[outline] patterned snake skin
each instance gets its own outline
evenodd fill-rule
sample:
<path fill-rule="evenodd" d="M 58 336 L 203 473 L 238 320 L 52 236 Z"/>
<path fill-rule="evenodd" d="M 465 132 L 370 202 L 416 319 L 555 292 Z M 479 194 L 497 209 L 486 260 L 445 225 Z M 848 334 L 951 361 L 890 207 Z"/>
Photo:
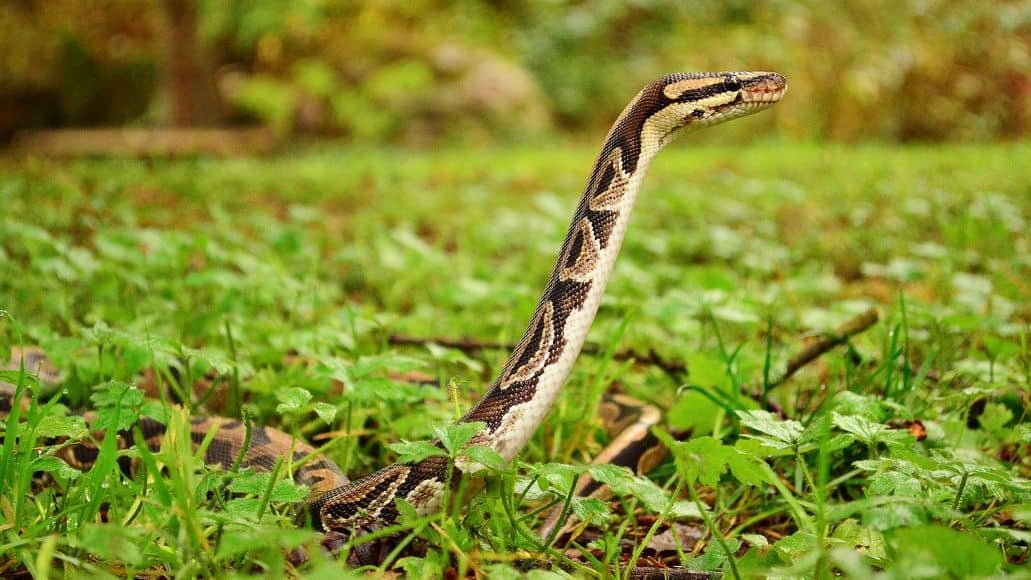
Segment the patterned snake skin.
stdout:
<path fill-rule="evenodd" d="M 491 447 L 507 461 L 519 453 L 548 412 L 582 348 L 616 260 L 646 170 L 660 149 L 680 134 L 756 112 L 777 103 L 787 89 L 784 76 L 769 72 L 723 72 L 667 75 L 649 84 L 626 106 L 605 139 L 531 322 L 491 387 L 461 421 L 483 423 L 485 427 L 469 444 Z M 293 472 L 296 482 L 312 487 L 309 510 L 316 527 L 347 534 L 393 523 L 398 515 L 395 499 L 407 500 L 422 515 L 438 510 L 446 490 L 449 459 L 437 456 L 413 463 L 397 463 L 351 483 L 330 460 L 317 458 Z M 217 432 L 204 457 L 208 463 L 231 467 L 245 444 L 245 427 L 241 422 L 217 417 L 194 418 L 190 430 L 195 446 L 217 425 Z M 242 465 L 269 471 L 283 454 L 298 462 L 315 450 L 272 428 L 254 427 Z M 88 466 L 98 451 L 85 446 L 69 447 L 63 457 L 75 466 Z M 157 447 L 166 427 L 150 419 L 140 421 L 146 444 Z M 0 415 L 10 410 L 14 402 L 11 391 L 0 388 Z M 477 473 L 483 467 L 461 457 L 454 467 L 466 473 Z M 36 372 L 43 363 L 26 350 L 26 369 Z"/>

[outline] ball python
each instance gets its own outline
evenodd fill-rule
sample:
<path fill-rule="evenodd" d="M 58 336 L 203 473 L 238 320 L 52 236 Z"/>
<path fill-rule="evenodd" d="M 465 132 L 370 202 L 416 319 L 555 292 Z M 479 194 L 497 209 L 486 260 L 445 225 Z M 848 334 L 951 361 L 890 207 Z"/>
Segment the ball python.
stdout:
<path fill-rule="evenodd" d="M 681 134 L 741 117 L 770 107 L 781 99 L 787 87 L 784 76 L 771 72 L 672 73 L 647 85 L 630 101 L 607 133 L 530 323 L 489 389 L 459 421 L 481 423 L 483 427 L 468 444 L 490 447 L 506 461 L 513 459 L 522 449 L 550 409 L 581 350 L 611 274 L 648 167 L 660 150 Z M 396 500 L 404 500 L 423 516 L 438 510 L 448 489 L 449 458 L 435 455 L 417 462 L 393 464 L 362 478 L 350 482 L 337 466 L 323 457 L 307 462 L 293 472 L 295 481 L 312 489 L 306 508 L 318 530 L 352 534 L 394 523 L 399 515 Z M 315 450 L 276 429 L 254 426 L 246 449 L 246 426 L 240 421 L 216 417 L 193 418 L 190 433 L 196 446 L 213 430 L 218 430 L 206 451 L 205 462 L 230 467 L 242 453 L 242 465 L 261 470 L 271 470 L 282 455 L 300 462 Z M 85 445 L 69 447 L 64 458 L 74 465 L 86 465 L 97 456 L 97 449 Z M 141 418 L 141 430 L 148 446 L 157 447 L 166 427 L 154 420 Z M 469 475 L 481 472 L 485 467 L 460 456 L 453 467 Z M 0 413 L 17 405 L 10 393 L 0 396 Z M 35 371 L 31 360 L 25 367 Z"/>

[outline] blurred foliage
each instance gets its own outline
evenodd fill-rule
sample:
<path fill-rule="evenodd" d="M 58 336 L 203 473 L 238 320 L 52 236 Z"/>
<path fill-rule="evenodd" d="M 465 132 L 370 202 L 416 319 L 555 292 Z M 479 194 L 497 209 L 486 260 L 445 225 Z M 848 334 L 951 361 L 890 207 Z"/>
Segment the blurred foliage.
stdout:
<path fill-rule="evenodd" d="M 151 101 L 157 79 L 155 53 L 155 19 L 139 16 L 139 3 L 131 0 L 37 2 L 12 0 L 0 3 L 0 137 L 20 127 L 123 123 L 143 115 Z"/>
<path fill-rule="evenodd" d="M 795 138 L 844 141 L 981 140 L 1024 136 L 1031 125 L 1031 4 L 1020 0 L 980 3 L 957 0 L 858 0 L 850 2 L 618 0 L 533 2 L 295 0 L 196 0 L 201 39 L 213 62 L 219 88 L 234 122 L 261 120 L 281 131 L 351 136 L 360 140 L 426 142 L 455 137 L 475 141 L 533 133 L 555 123 L 566 128 L 606 125 L 639 86 L 661 73 L 682 70 L 773 69 L 788 75 L 793 106 L 780 107 L 764 122 Z M 88 125 L 161 120 L 162 5 L 124 0 L 7 0 L 0 7 L 0 136 L 28 126 Z"/>

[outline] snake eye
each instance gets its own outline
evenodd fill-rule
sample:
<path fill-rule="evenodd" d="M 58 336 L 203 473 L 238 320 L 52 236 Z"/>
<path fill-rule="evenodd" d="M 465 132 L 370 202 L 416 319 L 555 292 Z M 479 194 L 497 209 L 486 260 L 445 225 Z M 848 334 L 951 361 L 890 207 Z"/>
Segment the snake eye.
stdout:
<path fill-rule="evenodd" d="M 737 91 L 741 89 L 741 84 L 739 80 L 735 77 L 727 77 L 724 81 L 724 86 L 726 91 Z"/>

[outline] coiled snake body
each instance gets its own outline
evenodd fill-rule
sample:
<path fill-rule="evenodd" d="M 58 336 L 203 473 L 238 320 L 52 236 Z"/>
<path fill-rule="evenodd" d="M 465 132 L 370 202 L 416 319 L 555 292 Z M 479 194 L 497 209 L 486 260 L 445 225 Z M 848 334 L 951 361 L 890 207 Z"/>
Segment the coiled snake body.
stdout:
<path fill-rule="evenodd" d="M 625 108 L 606 137 L 538 305 L 528 327 L 490 389 L 460 421 L 486 425 L 469 443 L 490 447 L 507 461 L 519 453 L 552 405 L 584 343 L 615 262 L 646 170 L 660 149 L 681 133 L 757 112 L 779 101 L 787 85 L 781 74 L 766 72 L 672 74 L 648 84 Z M 294 472 L 295 481 L 312 487 L 309 509 L 316 527 L 345 533 L 394 522 L 398 515 L 395 499 L 404 499 L 423 515 L 437 510 L 446 491 L 448 458 L 436 456 L 413 463 L 397 463 L 351 483 L 330 460 L 319 458 L 306 463 Z M 210 417 L 194 419 L 190 432 L 196 445 L 214 428 L 218 429 L 204 457 L 208 463 L 231 467 L 245 444 L 245 426 L 239 421 Z M 315 451 L 276 429 L 254 427 L 242 464 L 270 470 L 281 455 L 290 454 L 298 461 Z M 84 446 L 69 447 L 66 460 L 87 466 L 98 451 Z M 148 444 L 155 447 L 166 427 L 148 419 L 140 425 Z M 461 458 L 454 467 L 468 473 L 478 472 L 483 467 Z M 0 389 L 0 412 L 10 409 L 13 400 Z M 30 360 L 25 367 L 34 370 Z"/>

